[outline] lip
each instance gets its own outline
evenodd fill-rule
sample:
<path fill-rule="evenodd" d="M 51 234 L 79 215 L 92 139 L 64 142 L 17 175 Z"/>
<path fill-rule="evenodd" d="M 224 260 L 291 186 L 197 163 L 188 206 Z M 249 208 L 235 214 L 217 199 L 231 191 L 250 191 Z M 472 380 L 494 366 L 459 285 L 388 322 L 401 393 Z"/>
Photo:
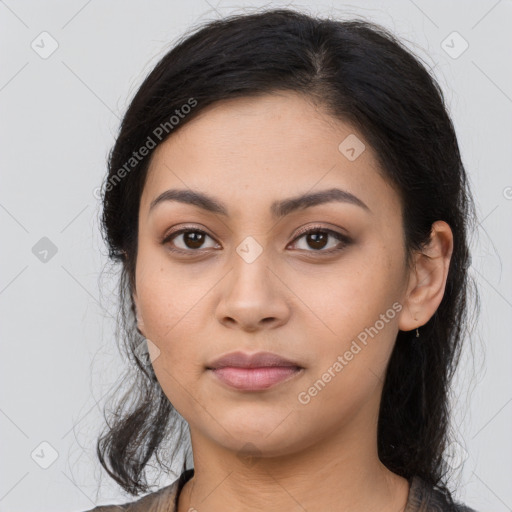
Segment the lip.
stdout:
<path fill-rule="evenodd" d="M 261 352 L 250 354 L 238 351 L 226 354 L 208 364 L 206 368 L 210 370 L 216 370 L 227 367 L 248 369 L 270 367 L 292 367 L 300 369 L 303 368 L 296 362 L 276 354 L 268 352 Z"/>
<path fill-rule="evenodd" d="M 282 356 L 268 352 L 261 352 L 250 354 L 240 351 L 226 354 L 208 364 L 207 368 L 216 378 L 229 387 L 244 391 L 255 391 L 264 390 L 283 382 L 289 380 L 295 376 L 303 373 L 304 369 L 296 362 Z"/>
<path fill-rule="evenodd" d="M 231 367 L 228 366 L 215 369 L 209 369 L 209 372 L 229 387 L 242 391 L 258 391 L 265 390 L 285 381 L 287 381 L 298 375 L 303 373 L 304 369 L 296 366 L 270 366 L 254 368 Z"/>

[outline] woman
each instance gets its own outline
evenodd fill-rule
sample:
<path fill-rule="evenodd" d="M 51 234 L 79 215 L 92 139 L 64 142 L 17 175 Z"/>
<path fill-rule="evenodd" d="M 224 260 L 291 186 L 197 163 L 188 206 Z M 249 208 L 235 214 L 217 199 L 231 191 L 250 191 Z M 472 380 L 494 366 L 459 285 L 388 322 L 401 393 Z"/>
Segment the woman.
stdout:
<path fill-rule="evenodd" d="M 97 446 L 100 462 L 113 479 L 134 496 L 149 489 L 144 470 L 153 455 L 162 468 L 184 449 L 183 426 L 190 435 L 194 464 L 169 486 L 123 506 L 96 507 L 95 511 L 133 510 L 170 511 L 406 511 L 447 510 L 472 511 L 452 499 L 446 476 L 454 465 L 447 457 L 449 416 L 448 394 L 467 327 L 470 258 L 467 239 L 476 216 L 454 130 L 439 86 L 414 56 L 384 28 L 364 21 L 336 21 L 280 9 L 216 20 L 187 36 L 162 58 L 137 92 L 125 116 L 109 161 L 109 173 L 103 188 L 103 228 L 112 259 L 121 264 L 120 292 L 126 344 L 137 371 L 132 388 L 119 404 Z"/>

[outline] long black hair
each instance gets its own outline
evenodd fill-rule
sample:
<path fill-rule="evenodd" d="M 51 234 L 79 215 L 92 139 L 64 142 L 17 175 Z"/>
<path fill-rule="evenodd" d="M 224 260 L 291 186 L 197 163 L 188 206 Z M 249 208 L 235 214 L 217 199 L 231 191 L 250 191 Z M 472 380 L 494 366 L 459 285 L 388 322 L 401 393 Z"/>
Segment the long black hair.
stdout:
<path fill-rule="evenodd" d="M 434 221 L 445 220 L 453 230 L 454 244 L 444 296 L 434 315 L 421 329 L 421 337 L 416 341 L 414 332 L 399 331 L 385 377 L 378 422 L 378 456 L 388 469 L 408 479 L 416 474 L 449 495 L 446 478 L 449 468 L 443 456 L 449 439 L 450 414 L 449 399 L 450 382 L 458 364 L 462 341 L 468 333 L 470 286 L 475 284 L 468 274 L 470 259 L 468 236 L 476 221 L 475 208 L 455 133 L 440 86 L 421 62 L 393 34 L 377 24 L 360 19 L 340 20 L 321 18 L 288 9 L 273 9 L 247 14 L 237 14 L 204 24 L 181 38 L 151 71 L 137 91 L 123 119 L 115 144 L 109 155 L 108 174 L 102 186 L 102 229 L 112 262 L 119 264 L 120 336 L 133 364 L 126 375 L 132 387 L 119 399 L 96 446 L 102 467 L 127 491 L 134 495 L 148 490 L 145 467 L 154 455 L 161 468 L 167 465 L 160 458 L 163 443 L 172 440 L 172 450 L 165 453 L 170 461 L 182 447 L 185 422 L 163 393 L 150 364 L 143 364 L 137 352 L 144 338 L 137 328 L 133 300 L 140 200 L 151 156 L 156 147 L 212 103 L 232 98 L 253 96 L 280 91 L 294 91 L 304 95 L 333 117 L 354 125 L 374 149 L 383 175 L 400 193 L 407 264 L 411 264 L 413 252 L 428 242 Z M 474 285 L 475 298 L 478 305 L 478 291 Z"/>

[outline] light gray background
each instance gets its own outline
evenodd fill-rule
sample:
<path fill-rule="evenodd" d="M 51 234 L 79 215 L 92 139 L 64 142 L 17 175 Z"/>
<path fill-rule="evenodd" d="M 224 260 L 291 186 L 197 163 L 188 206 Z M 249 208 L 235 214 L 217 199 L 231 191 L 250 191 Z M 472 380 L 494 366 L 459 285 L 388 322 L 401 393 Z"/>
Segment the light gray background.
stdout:
<path fill-rule="evenodd" d="M 93 508 L 94 504 L 129 500 L 100 469 L 94 453 L 95 436 L 102 423 L 102 406 L 124 363 L 116 352 L 111 315 L 115 310 L 112 279 L 100 290 L 98 283 L 106 252 L 98 231 L 99 202 L 94 194 L 106 170 L 106 159 L 125 107 L 144 77 L 177 37 L 194 24 L 260 6 L 297 6 L 313 14 L 360 15 L 389 27 L 432 67 L 445 92 L 478 206 L 479 226 L 473 237 L 473 261 L 471 272 L 480 287 L 482 310 L 478 326 L 468 341 L 454 391 L 454 428 L 458 442 L 453 458 L 458 476 L 453 482 L 456 497 L 479 511 L 512 511 L 512 390 L 510 317 L 512 313 L 512 173 L 512 86 L 510 69 L 512 8 L 511 1 L 363 1 L 355 5 L 338 2 L 239 2 L 235 5 L 216 0 L 158 1 L 0 1 L 0 37 L 3 50 L 0 70 L 1 148 L 0 220 L 2 228 L 0 291 L 2 349 L 0 415 L 1 442 L 0 467 L 0 512 L 77 511 Z M 34 254 L 33 247 L 45 236 L 58 248 L 56 254 Z M 45 59 L 30 46 L 34 40 L 40 53 L 51 49 L 51 39 L 39 35 L 46 30 L 58 44 L 56 51 Z M 59 455 L 46 470 L 39 465 L 52 462 L 52 450 L 41 442 L 49 443 Z M 458 58 L 463 43 L 454 30 L 470 45 Z M 170 475 L 158 483 L 169 484 L 178 475 Z M 442 47 L 452 45 L 451 56 Z"/>

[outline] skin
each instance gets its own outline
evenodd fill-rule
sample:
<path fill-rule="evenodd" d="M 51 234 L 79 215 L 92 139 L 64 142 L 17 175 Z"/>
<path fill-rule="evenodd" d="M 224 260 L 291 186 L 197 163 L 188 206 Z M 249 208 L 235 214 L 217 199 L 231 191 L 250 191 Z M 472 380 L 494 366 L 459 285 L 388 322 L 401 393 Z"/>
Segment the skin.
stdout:
<path fill-rule="evenodd" d="M 413 268 L 406 267 L 401 205 L 397 191 L 381 177 L 374 152 L 362 136 L 350 125 L 334 119 L 299 94 L 283 92 L 252 98 L 240 98 L 214 104 L 181 128 L 154 151 L 140 206 L 135 298 L 140 332 L 160 351 L 152 364 L 163 391 L 189 425 L 194 459 L 195 476 L 183 487 L 177 511 L 244 511 L 404 511 L 409 491 L 408 481 L 388 470 L 379 460 L 377 450 L 377 419 L 386 367 L 399 330 L 410 331 L 426 323 L 442 301 L 453 244 L 453 235 L 447 223 L 438 220 L 433 226 L 430 246 L 415 255 Z M 212 359 L 236 350 L 273 352 L 299 363 L 305 371 L 262 392 L 242 392 L 223 385 L 205 367 Z M 366 328 L 374 325 L 396 301 L 403 307 L 363 347 L 307 404 L 299 403 L 298 394 L 308 390 Z M 277 221 L 271 216 L 270 205 L 274 201 L 335 187 L 351 192 L 367 205 L 371 212 L 351 203 L 331 202 L 296 211 Z M 197 206 L 171 201 L 158 204 L 150 213 L 150 203 L 161 193 L 170 188 L 190 189 L 207 193 L 226 205 L 229 216 L 204 211 Z M 297 235 L 300 227 L 326 228 L 349 236 L 353 242 L 344 246 L 332 235 L 320 246 L 312 237 Z M 354 133 L 367 147 L 353 162 L 340 152 L 338 145 L 350 134 Z M 202 244 L 181 234 L 162 246 L 164 235 L 182 226 L 207 232 Z M 250 264 L 235 250 L 250 235 L 263 250 Z M 182 256 L 170 252 L 171 247 L 190 251 Z M 342 250 L 324 257 L 319 253 L 337 247 Z"/>

